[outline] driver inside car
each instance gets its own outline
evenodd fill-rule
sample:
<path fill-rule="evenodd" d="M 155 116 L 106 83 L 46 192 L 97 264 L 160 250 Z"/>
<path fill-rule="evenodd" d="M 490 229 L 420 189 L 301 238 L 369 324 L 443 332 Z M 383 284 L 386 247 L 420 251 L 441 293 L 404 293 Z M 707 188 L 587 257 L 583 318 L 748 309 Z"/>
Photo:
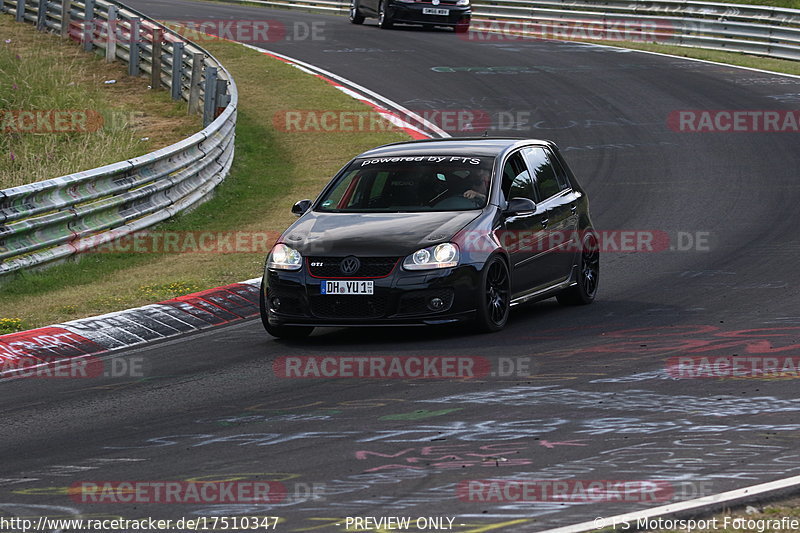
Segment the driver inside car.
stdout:
<path fill-rule="evenodd" d="M 490 171 L 484 168 L 472 169 L 468 173 L 460 172 L 454 173 L 458 177 L 457 182 L 452 184 L 456 194 L 472 200 L 479 204 L 485 203 L 487 193 L 490 179 Z"/>

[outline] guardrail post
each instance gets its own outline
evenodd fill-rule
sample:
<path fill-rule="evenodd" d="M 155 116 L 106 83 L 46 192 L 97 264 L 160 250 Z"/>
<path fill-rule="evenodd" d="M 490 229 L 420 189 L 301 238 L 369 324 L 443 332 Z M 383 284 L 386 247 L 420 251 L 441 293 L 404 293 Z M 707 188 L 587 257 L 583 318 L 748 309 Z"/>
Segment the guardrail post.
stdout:
<path fill-rule="evenodd" d="M 140 63 L 141 19 L 137 17 L 130 18 L 130 55 L 129 59 L 128 72 L 130 76 L 140 76 Z"/>
<path fill-rule="evenodd" d="M 217 79 L 217 83 L 215 95 L 215 118 L 220 115 L 229 102 L 230 98 L 227 94 L 227 90 L 228 84 L 227 80 L 221 79 Z"/>
<path fill-rule="evenodd" d="M 106 41 L 105 60 L 108 62 L 113 62 L 116 58 L 117 33 L 118 27 L 117 13 L 119 9 L 114 5 L 110 5 L 108 9 L 108 16 L 106 24 Z"/>
<path fill-rule="evenodd" d="M 85 0 L 84 21 L 84 50 L 88 52 L 92 51 L 94 47 L 94 32 L 95 28 L 94 5 L 94 0 Z"/>
<path fill-rule="evenodd" d="M 47 5 L 47 0 L 39 0 L 38 3 L 37 22 L 36 26 L 38 31 L 43 31 L 46 27 Z"/>
<path fill-rule="evenodd" d="M 216 67 L 207 66 L 205 69 L 204 104 L 203 117 L 203 124 L 204 128 L 213 122 L 216 109 L 216 91 L 217 71 Z"/>
<path fill-rule="evenodd" d="M 156 90 L 160 89 L 161 83 L 162 59 L 162 52 L 163 30 L 160 28 L 153 28 L 152 44 L 151 67 L 151 89 Z"/>
<path fill-rule="evenodd" d="M 16 11 L 16 22 L 24 22 L 24 17 L 25 9 L 27 0 L 17 0 Z"/>
<path fill-rule="evenodd" d="M 185 43 L 181 42 L 173 42 L 172 67 L 171 96 L 175 100 L 179 100 L 182 96 L 183 62 L 183 56 Z"/>
<path fill-rule="evenodd" d="M 60 34 L 63 39 L 69 37 L 71 24 L 71 18 L 72 0 L 62 0 L 61 11 L 61 25 Z"/>
<path fill-rule="evenodd" d="M 195 53 L 192 57 L 192 67 L 188 105 L 188 114 L 197 114 L 200 110 L 200 103 L 201 81 L 205 55 L 201 53 Z"/>

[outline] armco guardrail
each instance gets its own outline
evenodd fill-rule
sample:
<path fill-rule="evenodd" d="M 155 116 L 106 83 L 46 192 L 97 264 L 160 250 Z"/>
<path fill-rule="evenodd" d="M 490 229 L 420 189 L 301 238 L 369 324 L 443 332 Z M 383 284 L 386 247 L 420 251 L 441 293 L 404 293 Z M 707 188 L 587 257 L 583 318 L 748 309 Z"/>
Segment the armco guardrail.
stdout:
<path fill-rule="evenodd" d="M 167 87 L 174 99 L 186 99 L 190 113 L 202 111 L 204 130 L 178 143 L 137 158 L 74 174 L 0 191 L 0 275 L 56 261 L 151 226 L 203 201 L 227 175 L 233 160 L 238 94 L 234 80 L 215 58 L 174 31 L 117 2 L 101 0 L 0 0 L 0 11 L 15 17 L 17 21 L 32 23 L 40 30 L 60 33 L 64 37 L 80 41 L 85 50 L 103 54 L 108 61 L 121 60 L 127 63 L 130 75 L 149 74 L 153 88 Z"/>
<path fill-rule="evenodd" d="M 800 10 L 739 4 L 721 4 L 674 0 L 640 1 L 611 0 L 599 2 L 584 0 L 492 0 L 475 5 L 476 29 L 486 28 L 513 31 L 517 22 L 519 34 L 549 38 L 579 38 L 647 42 L 738 52 L 783 59 L 800 60 Z"/>
<path fill-rule="evenodd" d="M 481 0 L 473 3 L 473 31 L 485 32 L 486 36 L 477 35 L 474 40 L 489 39 L 488 33 L 497 32 L 510 36 L 523 36 L 547 38 L 610 40 L 650 42 L 745 53 L 783 59 L 800 60 L 800 10 L 775 7 L 674 0 L 641 1 L 609 0 Z M 351 2 L 341 0 L 246 0 L 253 4 L 328 12 L 347 13 Z"/>
<path fill-rule="evenodd" d="M 225 2 L 255 4 L 267 7 L 274 7 L 296 9 L 303 9 L 322 12 L 344 14 L 348 13 L 350 2 L 342 0 L 220 0 Z"/>

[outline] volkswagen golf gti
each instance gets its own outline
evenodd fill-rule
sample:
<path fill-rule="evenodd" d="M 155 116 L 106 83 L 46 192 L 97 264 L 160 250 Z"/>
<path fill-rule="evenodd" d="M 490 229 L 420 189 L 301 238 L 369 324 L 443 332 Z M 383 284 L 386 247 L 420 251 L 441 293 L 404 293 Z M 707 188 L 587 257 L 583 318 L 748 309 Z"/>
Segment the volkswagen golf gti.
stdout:
<path fill-rule="evenodd" d="M 554 143 L 541 140 L 504 138 L 464 138 L 404 142 L 382 146 L 360 154 L 343 167 L 315 200 L 299 200 L 291 210 L 300 218 L 281 235 L 267 257 L 260 295 L 261 318 L 268 333 L 279 338 L 304 337 L 320 326 L 432 325 L 471 321 L 481 332 L 499 331 L 506 325 L 512 305 L 554 297 L 564 305 L 588 304 L 595 298 L 599 277 L 599 244 L 589 216 L 588 198 Z"/>
<path fill-rule="evenodd" d="M 471 16 L 471 9 L 470 0 L 351 0 L 349 11 L 349 21 L 354 24 L 362 24 L 367 16 L 372 17 L 377 17 L 379 27 L 383 29 L 392 28 L 395 23 L 422 25 L 428 27 L 440 26 L 445 27 L 451 27 L 458 33 L 468 32 Z"/>

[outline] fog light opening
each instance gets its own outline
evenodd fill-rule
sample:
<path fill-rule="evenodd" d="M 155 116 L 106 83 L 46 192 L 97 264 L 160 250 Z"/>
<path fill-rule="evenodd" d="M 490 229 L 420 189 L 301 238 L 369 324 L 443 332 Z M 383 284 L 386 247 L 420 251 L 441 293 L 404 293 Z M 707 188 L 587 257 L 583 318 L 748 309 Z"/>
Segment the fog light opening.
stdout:
<path fill-rule="evenodd" d="M 428 308 L 433 311 L 437 311 L 442 309 L 444 306 L 444 302 L 441 298 L 437 297 L 432 297 L 428 302 Z"/>
<path fill-rule="evenodd" d="M 270 300 L 271 309 L 276 311 L 280 309 L 281 303 L 280 299 L 277 297 L 272 297 Z"/>

